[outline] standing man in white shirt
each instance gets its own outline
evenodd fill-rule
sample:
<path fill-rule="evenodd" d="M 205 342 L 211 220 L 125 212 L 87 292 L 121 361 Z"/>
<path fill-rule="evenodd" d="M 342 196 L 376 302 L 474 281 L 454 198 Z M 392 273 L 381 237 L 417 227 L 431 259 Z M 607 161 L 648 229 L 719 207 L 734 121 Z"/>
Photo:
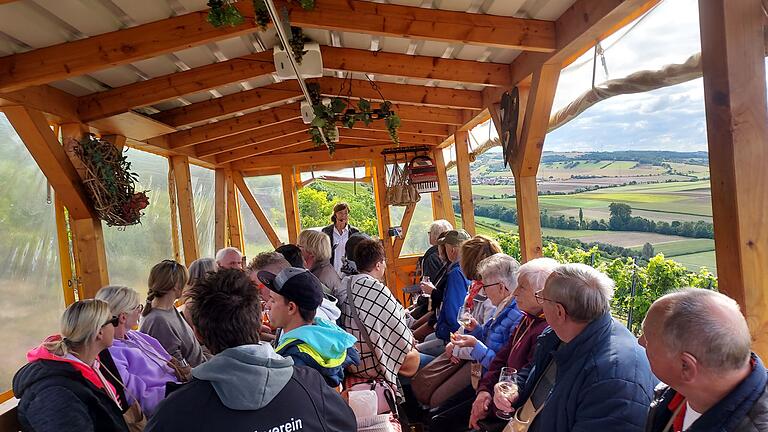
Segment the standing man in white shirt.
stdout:
<path fill-rule="evenodd" d="M 349 205 L 343 201 L 335 205 L 333 209 L 333 214 L 331 217 L 332 224 L 323 228 L 322 232 L 329 236 L 332 248 L 330 260 L 335 270 L 339 273 L 343 264 L 343 260 L 345 253 L 345 247 L 350 235 L 357 233 L 359 230 L 349 224 Z"/>

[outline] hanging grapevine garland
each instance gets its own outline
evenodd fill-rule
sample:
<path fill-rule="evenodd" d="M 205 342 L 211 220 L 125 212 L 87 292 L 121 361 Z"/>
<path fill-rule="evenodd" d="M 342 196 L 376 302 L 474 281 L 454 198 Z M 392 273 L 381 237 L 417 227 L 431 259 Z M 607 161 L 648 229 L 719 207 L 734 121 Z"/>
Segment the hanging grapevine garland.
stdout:
<path fill-rule="evenodd" d="M 207 4 L 210 9 L 207 18 L 208 22 L 215 27 L 221 27 L 225 25 L 234 26 L 240 25 L 244 22 L 244 18 L 233 4 L 233 0 L 209 0 Z"/>
<path fill-rule="evenodd" d="M 112 144 L 106 141 L 98 139 L 92 134 L 86 134 L 74 147 L 74 153 L 81 160 L 86 171 L 83 182 L 88 192 L 99 218 L 105 221 L 110 226 L 126 226 L 140 223 L 140 219 L 143 215 L 142 211 L 148 206 L 149 202 L 146 191 L 135 192 L 135 183 L 138 179 L 138 174 L 130 172 L 131 164 L 123 154 Z"/>

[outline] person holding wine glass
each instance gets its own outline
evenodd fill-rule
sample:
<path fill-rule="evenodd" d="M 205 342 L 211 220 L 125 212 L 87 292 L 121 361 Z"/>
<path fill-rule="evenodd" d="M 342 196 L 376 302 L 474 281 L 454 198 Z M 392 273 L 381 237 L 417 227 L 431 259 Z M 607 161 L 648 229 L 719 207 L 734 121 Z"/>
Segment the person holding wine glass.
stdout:
<path fill-rule="evenodd" d="M 635 336 L 620 322 L 611 316 L 610 303 L 615 284 L 608 276 L 589 266 L 582 264 L 567 264 L 556 267 L 545 283 L 544 289 L 533 294 L 541 305 L 550 327 L 537 340 L 533 363 L 518 372 L 518 391 L 505 395 L 497 391 L 494 395 L 494 406 L 505 412 L 515 411 L 509 426 L 514 431 L 545 432 L 593 431 L 608 432 L 644 432 L 649 405 L 652 399 L 656 380 L 651 372 L 648 361 Z"/>

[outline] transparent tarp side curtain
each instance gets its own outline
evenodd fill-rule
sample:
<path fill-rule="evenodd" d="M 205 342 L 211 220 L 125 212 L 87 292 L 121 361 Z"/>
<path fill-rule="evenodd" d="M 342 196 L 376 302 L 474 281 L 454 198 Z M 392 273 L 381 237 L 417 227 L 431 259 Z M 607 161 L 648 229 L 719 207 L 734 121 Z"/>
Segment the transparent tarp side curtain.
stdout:
<path fill-rule="evenodd" d="M 215 172 L 210 169 L 190 164 L 190 174 L 193 193 L 198 249 L 199 257 L 208 257 L 213 258 L 215 254 L 214 228 L 215 202 Z"/>
<path fill-rule="evenodd" d="M 142 297 L 146 296 L 148 275 L 153 266 L 164 259 L 174 259 L 173 247 L 172 249 L 170 206 L 168 187 L 168 163 L 166 158 L 135 149 L 129 148 L 126 154 L 132 170 L 140 176 L 135 189 L 146 191 L 149 198 L 149 205 L 145 210 L 140 224 L 120 228 L 104 226 L 104 233 L 110 281 L 112 285 L 125 285 L 138 291 Z"/>
<path fill-rule="evenodd" d="M 4 352 L 0 359 L 0 393 L 10 390 L 13 373 L 26 362 L 26 352 L 37 345 L 46 337 L 59 331 L 59 321 L 64 305 L 61 275 L 59 264 L 55 210 L 52 198 L 49 203 L 47 180 L 5 116 L 0 112 L 0 192 L 0 344 Z"/>
<path fill-rule="evenodd" d="M 245 182 L 252 195 L 264 212 L 280 240 L 288 243 L 288 237 L 286 224 L 285 207 L 282 190 L 282 181 L 280 175 L 267 175 L 269 176 L 246 177 Z M 274 249 L 261 226 L 243 197 L 239 193 L 241 215 L 243 224 L 245 247 L 244 252 L 249 259 L 261 252 Z"/>

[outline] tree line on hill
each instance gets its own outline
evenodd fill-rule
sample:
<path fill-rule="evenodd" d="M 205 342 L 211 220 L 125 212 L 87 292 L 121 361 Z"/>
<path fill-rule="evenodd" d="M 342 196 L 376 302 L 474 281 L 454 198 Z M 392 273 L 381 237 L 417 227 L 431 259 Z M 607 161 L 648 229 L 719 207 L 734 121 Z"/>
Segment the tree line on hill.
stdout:
<path fill-rule="evenodd" d="M 586 220 L 583 216 L 583 211 L 579 208 L 579 218 L 562 215 L 549 215 L 546 209 L 540 212 L 540 222 L 542 227 L 569 230 L 622 231 L 650 232 L 668 235 L 675 235 L 692 238 L 714 238 L 713 224 L 705 221 L 674 221 L 670 222 L 650 220 L 646 218 L 631 215 L 632 210 L 629 205 L 622 203 L 613 203 L 609 204 L 610 216 L 609 220 L 601 219 Z M 475 216 L 486 217 L 518 225 L 518 215 L 516 209 L 497 204 L 485 205 L 476 205 L 474 211 Z M 454 209 L 458 214 L 461 210 L 459 203 L 454 203 Z"/>
<path fill-rule="evenodd" d="M 543 154 L 541 163 L 584 161 L 634 161 L 643 164 L 660 165 L 664 162 L 676 162 L 694 164 L 707 164 L 708 158 L 707 152 L 685 152 L 663 151 L 615 151 L 611 152 L 589 152 L 578 154 Z"/>

